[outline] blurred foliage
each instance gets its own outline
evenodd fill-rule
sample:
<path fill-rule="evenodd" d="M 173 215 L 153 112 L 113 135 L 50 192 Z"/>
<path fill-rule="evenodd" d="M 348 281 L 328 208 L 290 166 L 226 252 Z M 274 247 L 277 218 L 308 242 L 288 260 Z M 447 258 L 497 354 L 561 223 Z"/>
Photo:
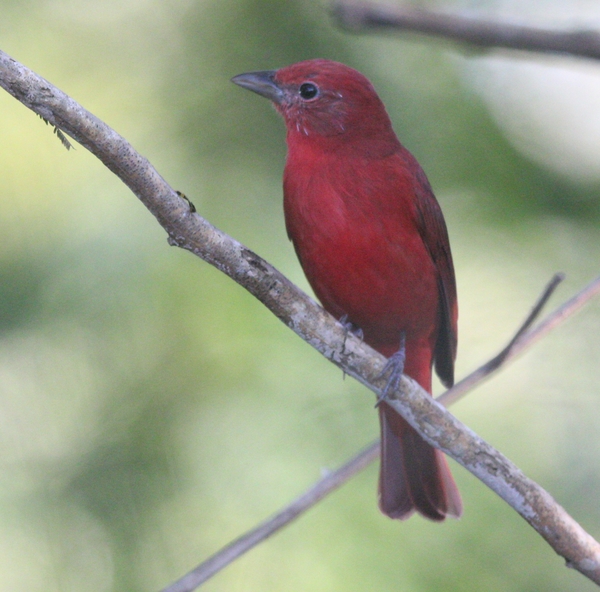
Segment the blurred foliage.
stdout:
<path fill-rule="evenodd" d="M 159 589 L 293 498 L 317 478 L 322 467 L 336 466 L 378 434 L 370 396 L 305 345 L 231 281 L 187 253 L 168 248 L 164 232 L 120 183 L 80 146 L 68 153 L 46 125 L 6 94 L 0 94 L 0 446 L 0 589 L 31 591 L 146 591 Z M 368 74 L 384 99 L 402 141 L 416 154 L 427 171 L 446 214 L 458 276 L 461 313 L 458 377 L 481 363 L 504 344 L 554 270 L 569 276 L 554 303 L 578 290 L 600 270 L 599 182 L 579 179 L 520 149 L 480 89 L 490 81 L 473 67 L 485 68 L 494 53 L 463 52 L 451 44 L 413 36 L 390 38 L 350 35 L 332 27 L 325 2 L 260 0 L 151 1 L 0 0 L 2 49 L 50 80 L 128 138 L 176 188 L 185 192 L 205 217 L 262 255 L 308 290 L 284 230 L 280 201 L 285 150 L 283 125 L 266 101 L 231 85 L 228 78 L 240 72 L 274 68 L 318 55 L 345 62 Z M 564 564 L 511 509 L 460 468 L 454 469 L 465 501 L 465 517 L 440 526 L 417 518 L 401 524 L 384 519 L 375 507 L 376 467 L 372 467 L 297 522 L 205 585 L 205 590 L 272 590 L 535 591 L 592 590 L 593 586 Z M 505 371 L 455 407 L 458 416 L 547 488 L 593 535 L 600 536 L 598 395 L 600 309 L 594 303 Z M 576 63 L 565 58 L 551 58 L 563 68 Z M 579 5 L 561 3 L 564 16 Z"/>

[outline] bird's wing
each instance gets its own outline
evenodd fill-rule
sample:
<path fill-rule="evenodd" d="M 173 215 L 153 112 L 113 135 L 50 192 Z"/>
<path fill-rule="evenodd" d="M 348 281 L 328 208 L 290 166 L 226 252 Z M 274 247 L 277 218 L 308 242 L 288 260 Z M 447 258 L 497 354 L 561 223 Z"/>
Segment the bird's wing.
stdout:
<path fill-rule="evenodd" d="M 436 267 L 438 274 L 438 286 L 440 306 L 440 320 L 437 340 L 434 353 L 435 367 L 436 372 L 445 386 L 450 387 L 454 381 L 454 364 L 457 346 L 457 324 L 458 312 L 455 276 L 447 230 L 441 209 L 434 195 L 426 175 L 419 167 L 416 177 L 417 185 L 415 189 L 419 231 L 425 245 Z"/>

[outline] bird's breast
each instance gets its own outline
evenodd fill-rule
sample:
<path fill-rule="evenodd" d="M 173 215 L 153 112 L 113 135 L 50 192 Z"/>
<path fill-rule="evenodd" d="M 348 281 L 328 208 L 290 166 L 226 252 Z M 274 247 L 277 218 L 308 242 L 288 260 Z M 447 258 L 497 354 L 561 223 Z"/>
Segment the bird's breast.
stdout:
<path fill-rule="evenodd" d="M 324 158 L 317 161 L 288 161 L 284 177 L 284 206 L 287 229 L 308 280 L 323 306 L 336 317 L 346 316 L 364 331 L 366 341 L 374 345 L 398 342 L 400 332 L 429 339 L 437 318 L 438 292 L 436 270 L 418 230 L 414 205 L 414 186 L 410 171 L 358 161 L 347 164 Z"/>

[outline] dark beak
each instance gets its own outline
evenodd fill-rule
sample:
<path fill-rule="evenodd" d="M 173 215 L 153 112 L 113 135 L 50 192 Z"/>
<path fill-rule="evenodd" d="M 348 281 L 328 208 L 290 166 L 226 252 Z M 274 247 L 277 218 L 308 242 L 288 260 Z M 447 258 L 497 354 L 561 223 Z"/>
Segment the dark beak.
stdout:
<path fill-rule="evenodd" d="M 283 98 L 283 92 L 274 79 L 276 71 L 260 71 L 241 74 L 232 78 L 231 81 L 236 84 L 269 99 L 278 104 L 282 102 Z"/>

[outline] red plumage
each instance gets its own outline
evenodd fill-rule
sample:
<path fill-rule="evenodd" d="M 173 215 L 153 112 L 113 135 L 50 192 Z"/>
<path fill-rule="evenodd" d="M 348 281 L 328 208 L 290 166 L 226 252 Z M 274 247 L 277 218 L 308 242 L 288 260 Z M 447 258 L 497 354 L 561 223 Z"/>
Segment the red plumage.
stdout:
<path fill-rule="evenodd" d="M 406 340 L 405 372 L 430 393 L 433 364 L 445 385 L 452 385 L 457 336 L 457 305 L 455 279 L 447 231 L 441 211 L 419 162 L 399 143 L 384 106 L 369 81 L 359 72 L 339 63 L 320 59 L 306 61 L 274 71 L 250 73 L 233 78 L 234 82 L 271 99 L 286 121 L 288 153 L 284 175 L 284 205 L 286 226 L 308 280 L 325 309 L 338 318 L 345 317 L 363 331 L 365 341 L 388 358 L 398 350 L 402 333 Z M 390 518 L 407 518 L 415 510 L 432 520 L 443 520 L 447 515 L 460 516 L 462 509 L 460 497 L 443 454 L 426 444 L 408 424 L 385 403 L 379 406 L 382 442 L 378 505 Z"/>

